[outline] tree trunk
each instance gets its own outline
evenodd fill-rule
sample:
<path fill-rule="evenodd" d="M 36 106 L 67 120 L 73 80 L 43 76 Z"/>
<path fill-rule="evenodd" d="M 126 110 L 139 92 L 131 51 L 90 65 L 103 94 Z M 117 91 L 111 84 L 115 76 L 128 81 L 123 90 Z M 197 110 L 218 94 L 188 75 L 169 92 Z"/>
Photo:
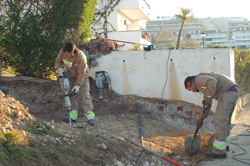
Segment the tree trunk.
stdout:
<path fill-rule="evenodd" d="M 179 47 L 181 35 L 184 24 L 185 19 L 182 23 L 181 28 L 179 32 L 178 37 L 176 49 L 180 48 Z"/>

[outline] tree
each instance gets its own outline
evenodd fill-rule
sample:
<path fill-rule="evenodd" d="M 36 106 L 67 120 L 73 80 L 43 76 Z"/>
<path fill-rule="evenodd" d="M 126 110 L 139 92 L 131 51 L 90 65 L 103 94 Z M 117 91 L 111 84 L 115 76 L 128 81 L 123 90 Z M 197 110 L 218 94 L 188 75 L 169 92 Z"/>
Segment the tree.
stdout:
<path fill-rule="evenodd" d="M 166 47 L 168 48 L 172 46 L 174 41 L 172 34 L 171 36 L 171 31 L 168 29 L 163 29 L 163 30 L 158 32 L 154 34 L 153 35 L 151 41 L 152 44 L 158 46 L 159 48 L 163 47 L 161 48 L 166 48 Z"/>
<path fill-rule="evenodd" d="M 4 61 L 4 65 L 13 67 L 17 75 L 22 75 L 36 77 L 45 77 L 51 74 L 54 70 L 54 62 L 57 55 L 65 40 L 75 40 L 81 38 L 82 40 L 87 39 L 90 35 L 90 25 L 93 21 L 94 14 L 94 10 L 97 0 L 74 0 L 74 3 L 70 0 L 14 0 L 4 0 L 0 2 L 0 44 L 3 49 L 2 52 L 4 55 L 3 59 Z"/>
<path fill-rule="evenodd" d="M 244 91 L 249 89 L 250 79 L 250 51 L 248 50 L 246 50 L 234 49 L 235 59 L 235 77 L 236 81 L 239 86 L 245 87 Z"/>
<path fill-rule="evenodd" d="M 118 4 L 119 4 L 121 0 L 108 0 L 110 1 L 106 1 L 106 3 L 104 7 L 100 10 L 95 13 L 95 16 L 93 24 L 91 25 L 93 32 L 98 32 L 100 34 L 104 34 L 104 37 L 107 38 L 108 33 L 116 31 L 116 30 L 110 22 L 108 22 L 108 18 L 112 11 L 113 12 L 115 8 Z M 110 26 L 111 30 L 108 30 L 108 25 Z"/>
<path fill-rule="evenodd" d="M 189 23 L 189 22 L 194 20 L 194 18 L 192 17 L 186 16 L 191 13 L 192 9 L 184 8 L 180 8 L 181 12 L 181 14 L 179 15 L 175 15 L 177 18 L 178 19 L 180 20 L 181 26 L 178 36 L 176 49 L 178 49 L 180 44 L 180 40 L 183 27 L 185 23 Z"/>
<path fill-rule="evenodd" d="M 190 33 L 189 35 L 188 33 L 184 38 L 184 47 L 187 48 L 198 48 L 202 47 L 200 46 L 200 42 L 196 39 L 191 37 Z"/>

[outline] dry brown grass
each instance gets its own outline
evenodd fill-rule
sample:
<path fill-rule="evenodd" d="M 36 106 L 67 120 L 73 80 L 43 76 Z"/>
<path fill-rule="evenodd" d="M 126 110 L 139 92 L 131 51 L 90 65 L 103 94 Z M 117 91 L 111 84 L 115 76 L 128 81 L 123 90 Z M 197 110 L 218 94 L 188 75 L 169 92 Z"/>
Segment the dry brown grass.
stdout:
<path fill-rule="evenodd" d="M 2 68 L 2 76 L 11 77 L 16 76 L 15 72 L 14 71 L 11 67 L 9 67 L 6 69 Z"/>

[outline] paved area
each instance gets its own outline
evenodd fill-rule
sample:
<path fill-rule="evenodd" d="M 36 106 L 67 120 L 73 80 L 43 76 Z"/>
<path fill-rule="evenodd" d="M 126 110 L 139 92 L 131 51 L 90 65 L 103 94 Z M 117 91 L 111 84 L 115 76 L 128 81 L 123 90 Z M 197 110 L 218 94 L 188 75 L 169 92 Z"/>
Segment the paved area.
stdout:
<path fill-rule="evenodd" d="M 230 136 L 231 140 L 230 147 L 230 151 L 226 153 L 228 154 L 226 159 L 214 159 L 210 161 L 202 162 L 199 164 L 202 166 L 250 166 L 250 104 L 249 104 L 243 108 L 239 113 L 239 117 L 236 121 L 235 126 L 232 128 Z"/>

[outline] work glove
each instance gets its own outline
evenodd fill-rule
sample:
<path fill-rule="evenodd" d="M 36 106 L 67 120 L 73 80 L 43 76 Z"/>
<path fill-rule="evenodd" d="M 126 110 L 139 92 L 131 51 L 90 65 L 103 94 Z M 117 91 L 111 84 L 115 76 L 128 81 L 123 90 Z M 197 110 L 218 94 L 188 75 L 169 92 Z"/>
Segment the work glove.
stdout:
<path fill-rule="evenodd" d="M 75 85 L 72 90 L 72 92 L 77 93 L 79 93 L 80 86 L 76 85 Z"/>
<path fill-rule="evenodd" d="M 203 119 L 200 123 L 200 120 L 198 120 L 196 126 L 196 127 L 200 129 L 203 125 Z"/>
<path fill-rule="evenodd" d="M 202 102 L 203 105 L 208 105 L 212 103 L 212 98 L 206 98 L 208 99 L 204 99 Z"/>
<path fill-rule="evenodd" d="M 63 68 L 58 68 L 57 70 L 58 76 L 61 76 L 62 78 L 64 70 Z"/>

